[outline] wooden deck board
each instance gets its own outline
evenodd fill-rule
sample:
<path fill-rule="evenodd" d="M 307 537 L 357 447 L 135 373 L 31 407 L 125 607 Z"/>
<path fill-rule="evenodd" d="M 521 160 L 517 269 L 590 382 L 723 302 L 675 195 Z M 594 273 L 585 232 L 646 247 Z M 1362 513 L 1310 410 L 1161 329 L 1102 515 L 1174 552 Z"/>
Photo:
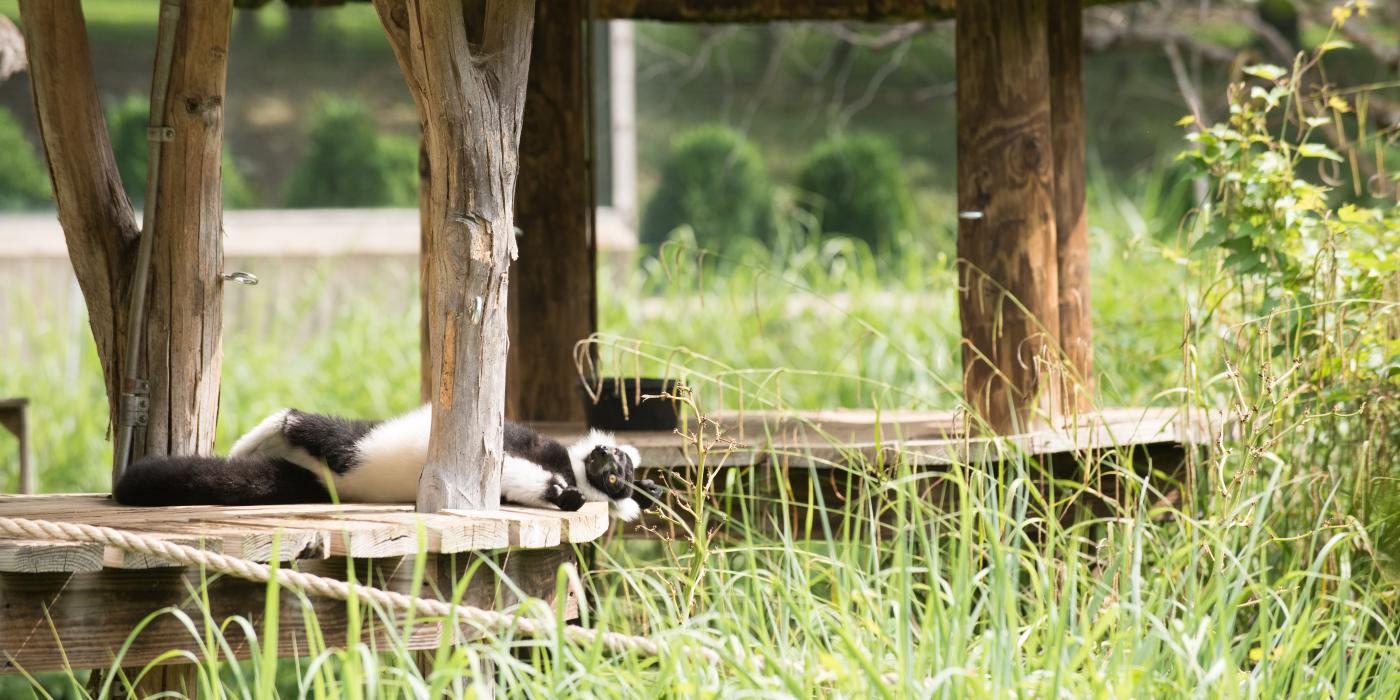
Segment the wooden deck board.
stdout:
<path fill-rule="evenodd" d="M 1177 408 L 1112 408 L 1077 416 L 1061 425 L 1021 434 L 995 438 L 969 435 L 963 422 L 952 412 L 886 411 L 878 415 L 873 411 L 846 410 L 799 413 L 763 411 L 725 412 L 709 416 L 723 427 L 722 437 L 733 443 L 720 442 L 707 449 L 708 466 L 745 466 L 777 459 L 790 463 L 799 459 L 819 467 L 843 464 L 855 452 L 870 460 L 900 456 L 916 467 L 985 462 L 1013 452 L 1038 455 L 1163 444 L 1199 444 L 1211 441 L 1225 423 L 1220 417 L 1187 414 Z M 619 439 L 636 447 L 646 467 L 677 468 L 695 465 L 700 457 L 691 440 L 677 432 L 631 431 L 619 434 Z M 584 434 L 583 425 L 537 422 L 534 427 L 567 445 Z M 714 429 L 708 425 L 705 430 L 706 445 L 714 441 Z M 679 432 L 694 432 L 693 427 Z"/>
<path fill-rule="evenodd" d="M 315 504 L 272 506 L 188 506 L 164 508 L 123 507 L 104 494 L 54 494 L 34 496 L 0 496 L 0 516 L 89 524 L 139 532 L 174 542 L 256 561 L 310 559 L 331 557 L 374 558 L 414 555 L 421 549 L 437 555 L 518 547 L 544 547 L 592 541 L 605 534 L 610 522 L 605 503 L 589 503 L 579 512 L 568 513 L 555 510 L 511 508 L 507 511 L 418 514 L 408 504 Z M 92 545 L 0 537 L 0 572 L 81 572 L 102 568 L 141 569 L 168 567 L 173 564 L 153 557 Z M 419 545 L 420 526 L 427 539 Z"/>

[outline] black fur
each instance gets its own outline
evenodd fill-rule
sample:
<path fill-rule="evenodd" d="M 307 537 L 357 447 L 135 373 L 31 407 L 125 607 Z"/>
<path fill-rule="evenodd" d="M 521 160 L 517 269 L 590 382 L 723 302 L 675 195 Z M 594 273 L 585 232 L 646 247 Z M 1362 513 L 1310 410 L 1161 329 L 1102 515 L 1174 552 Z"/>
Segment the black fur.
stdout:
<path fill-rule="evenodd" d="M 136 506 L 214 505 L 257 505 L 330 502 L 330 496 L 318 477 L 309 471 L 283 459 L 177 456 L 144 458 L 130 465 L 114 489 L 113 496 L 122 504 Z"/>
<path fill-rule="evenodd" d="M 290 409 L 284 422 L 282 432 L 292 445 L 301 447 L 314 457 L 325 463 L 330 469 L 338 474 L 344 474 L 356 465 L 359 459 L 358 442 L 378 425 L 381 421 L 354 420 L 326 415 L 307 413 L 294 409 Z"/>

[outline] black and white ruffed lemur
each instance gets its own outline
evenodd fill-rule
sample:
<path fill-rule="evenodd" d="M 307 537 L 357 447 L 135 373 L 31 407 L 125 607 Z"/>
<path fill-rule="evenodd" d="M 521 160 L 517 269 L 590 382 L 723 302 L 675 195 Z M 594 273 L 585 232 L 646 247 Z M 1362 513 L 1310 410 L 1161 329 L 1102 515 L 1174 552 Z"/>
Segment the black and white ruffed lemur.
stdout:
<path fill-rule="evenodd" d="M 117 502 L 137 506 L 286 504 L 328 502 L 334 497 L 343 502 L 414 503 L 419 479 L 426 462 L 431 423 L 431 406 L 425 405 L 404 415 L 384 421 L 354 420 L 287 409 L 275 412 L 235 442 L 228 456 L 164 456 L 143 458 L 129 466 L 113 491 Z M 641 456 L 635 447 L 617 443 L 611 434 L 593 430 L 568 448 L 520 423 L 504 422 L 505 461 L 501 480 L 502 499 L 516 504 L 573 511 L 590 501 L 608 502 L 613 516 L 625 521 L 635 520 L 642 511 L 659 504 L 663 490 L 652 481 L 635 479 Z"/>

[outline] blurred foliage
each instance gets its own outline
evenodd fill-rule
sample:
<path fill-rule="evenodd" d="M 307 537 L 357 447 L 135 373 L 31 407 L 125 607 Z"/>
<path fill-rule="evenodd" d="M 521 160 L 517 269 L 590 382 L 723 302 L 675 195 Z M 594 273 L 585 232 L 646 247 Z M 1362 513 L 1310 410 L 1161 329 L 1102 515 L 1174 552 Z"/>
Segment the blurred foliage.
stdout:
<path fill-rule="evenodd" d="M 737 130 L 714 124 L 695 128 L 676 137 L 662 166 L 659 187 L 646 206 L 641 222 L 640 243 L 653 251 L 668 239 L 677 228 L 688 225 L 700 246 L 719 249 L 745 239 L 768 240 L 773 232 L 773 193 L 762 157 L 756 146 Z"/>
<path fill-rule="evenodd" d="M 149 124 L 149 101 L 147 97 L 132 93 L 107 110 L 107 120 L 114 155 L 124 188 L 133 205 L 139 207 L 144 200 L 148 172 L 149 146 L 147 131 Z M 224 209 L 251 208 L 257 206 L 257 195 L 232 158 L 226 146 L 223 151 L 221 170 Z"/>
<path fill-rule="evenodd" d="M 797 179 L 799 202 L 813 215 L 822 236 L 845 235 L 860 239 L 876 251 L 889 252 L 893 250 L 897 235 L 912 224 L 913 208 L 908 182 L 900 166 L 898 154 L 888 140 L 873 134 L 835 136 L 817 145 L 802 164 Z"/>
<path fill-rule="evenodd" d="M 1372 154 L 1393 144 L 1394 133 L 1342 142 L 1338 136 L 1356 128 L 1352 115 L 1367 96 L 1385 85 L 1337 89 L 1322 76 L 1327 54 L 1350 49 L 1340 30 L 1368 6 L 1363 1 L 1351 0 L 1334 9 L 1332 35 L 1292 68 L 1263 64 L 1244 67 L 1247 81 L 1231 86 L 1229 118 L 1206 126 L 1184 117 L 1192 146 L 1182 157 L 1212 179 L 1215 197 L 1196 220 L 1193 252 L 1223 275 L 1218 284 L 1203 290 L 1200 323 L 1223 322 L 1229 330 L 1225 355 L 1230 365 L 1223 397 L 1242 418 L 1244 449 L 1219 469 L 1234 476 L 1251 469 L 1272 469 L 1268 460 L 1335 473 L 1344 499 L 1357 517 L 1375 530 L 1375 560 L 1392 575 L 1400 578 L 1400 540 L 1393 536 L 1400 516 L 1400 333 L 1400 211 L 1394 195 L 1400 176 L 1380 168 Z M 1351 174 L 1378 167 L 1370 177 L 1325 179 L 1320 163 Z M 1290 440 L 1278 437 L 1277 426 L 1289 426 Z M 1354 192 L 1337 191 L 1352 184 Z"/>
<path fill-rule="evenodd" d="M 45 207 L 51 203 L 49 178 L 46 168 L 37 156 L 15 117 L 7 110 L 0 107 L 0 210 L 21 210 Z"/>
<path fill-rule="evenodd" d="M 362 103 L 323 96 L 312 118 L 307 151 L 288 181 L 285 200 L 289 207 L 416 207 L 418 202 L 417 144 L 411 140 L 380 133 L 368 109 Z"/>

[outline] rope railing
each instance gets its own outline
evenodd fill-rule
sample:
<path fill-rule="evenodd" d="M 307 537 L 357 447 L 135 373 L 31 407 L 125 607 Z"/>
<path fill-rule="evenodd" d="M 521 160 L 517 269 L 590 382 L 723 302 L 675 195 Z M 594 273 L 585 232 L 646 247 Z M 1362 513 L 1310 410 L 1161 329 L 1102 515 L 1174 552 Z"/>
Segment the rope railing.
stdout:
<path fill-rule="evenodd" d="M 261 583 L 275 581 L 278 586 L 293 592 L 315 595 L 343 601 L 355 598 L 371 601 L 386 610 L 456 620 L 494 636 L 513 631 L 534 638 L 550 638 L 559 626 L 523 616 L 414 596 L 268 565 L 114 528 L 79 523 L 0 517 L 0 534 L 27 539 L 96 543 L 177 563 Z M 565 641 L 582 646 L 598 645 L 611 653 L 658 659 L 666 655 L 668 648 L 652 638 L 590 629 L 577 625 L 563 625 L 562 636 Z M 698 646 L 686 648 L 685 653 L 697 655 L 709 665 L 717 666 L 724 660 L 714 649 Z M 830 682 L 837 677 L 831 670 L 822 669 L 815 672 L 814 683 Z M 806 675 L 807 668 L 800 663 L 781 662 L 793 675 Z M 743 655 L 760 670 L 767 665 L 763 657 Z M 880 680 L 892 685 L 899 682 L 898 674 L 886 673 Z M 934 679 L 924 678 L 919 685 L 930 688 Z"/>

